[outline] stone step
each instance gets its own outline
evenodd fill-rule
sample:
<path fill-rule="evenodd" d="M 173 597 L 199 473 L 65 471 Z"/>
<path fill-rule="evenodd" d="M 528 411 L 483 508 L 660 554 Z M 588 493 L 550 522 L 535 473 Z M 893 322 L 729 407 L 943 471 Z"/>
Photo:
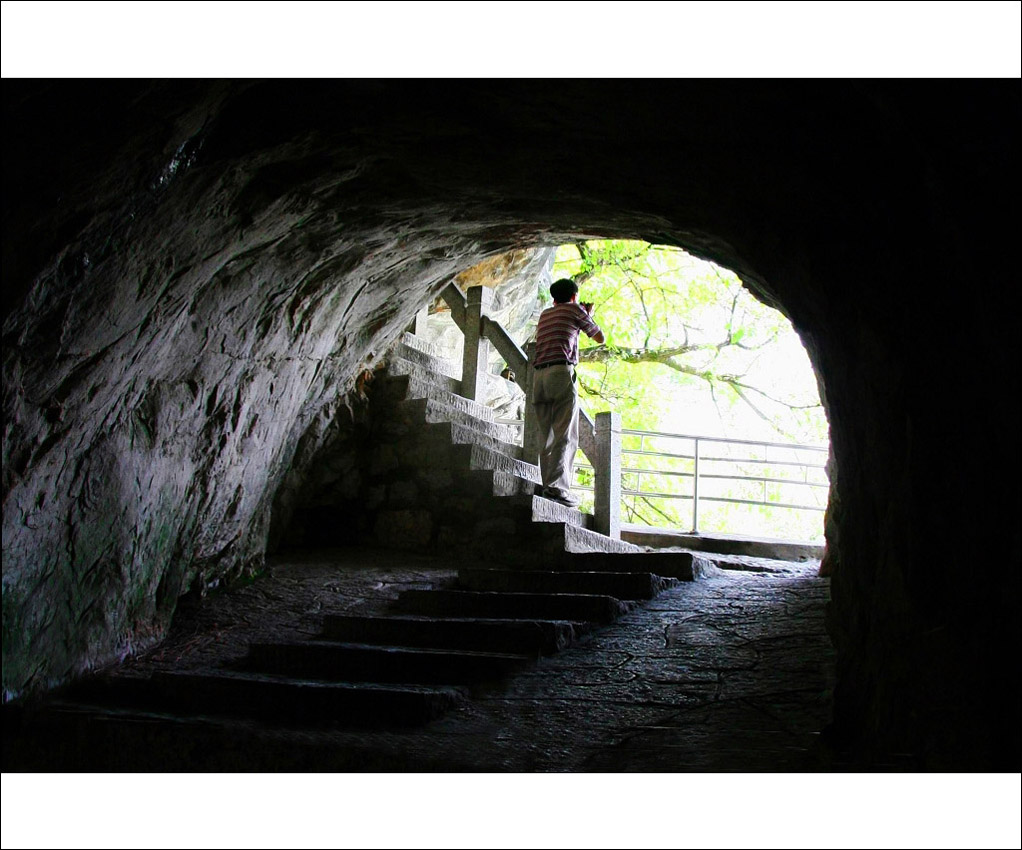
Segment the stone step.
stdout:
<path fill-rule="evenodd" d="M 329 640 L 446 649 L 466 649 L 536 656 L 552 654 L 566 647 L 587 630 L 583 624 L 557 619 L 435 618 L 407 616 L 374 617 L 338 615 L 327 615 L 324 619 L 322 637 Z"/>
<path fill-rule="evenodd" d="M 438 359 L 449 363 L 451 362 L 445 353 L 443 348 L 423 338 L 406 331 L 402 335 L 399 342 L 401 344 Z"/>
<path fill-rule="evenodd" d="M 392 355 L 388 363 L 386 375 L 390 377 L 409 377 L 421 379 L 455 394 L 461 394 L 461 383 L 460 379 L 427 369 L 416 363 L 399 356 Z"/>
<path fill-rule="evenodd" d="M 396 601 L 397 608 L 406 613 L 437 616 L 525 619 L 551 619 L 598 623 L 609 623 L 629 609 L 628 605 L 611 596 L 590 594 L 522 593 L 504 593 L 449 590 L 409 590 L 401 593 Z"/>
<path fill-rule="evenodd" d="M 585 529 L 572 524 L 562 525 L 563 548 L 565 552 L 573 553 L 586 552 L 595 552 L 629 554 L 638 554 L 648 551 L 641 547 L 619 540 L 610 538 L 593 530 Z"/>
<path fill-rule="evenodd" d="M 462 445 L 475 444 L 491 451 L 499 453 L 513 459 L 520 460 L 523 448 L 512 443 L 505 442 L 482 433 L 476 428 L 450 422 L 439 423 L 428 423 L 425 427 L 426 431 L 443 437 L 450 445 Z"/>
<path fill-rule="evenodd" d="M 635 555 L 642 554 L 645 550 L 610 538 L 575 523 L 552 517 L 544 521 L 517 522 L 510 516 L 496 516 L 476 523 L 471 532 L 463 530 L 455 539 L 460 545 L 449 550 L 463 559 L 482 559 L 503 566 L 529 569 L 546 568 L 552 570 L 563 570 L 570 555 L 580 553 L 609 553 Z"/>
<path fill-rule="evenodd" d="M 477 429 L 480 422 L 487 423 L 499 433 L 491 432 L 487 434 L 509 445 L 520 445 L 521 437 L 520 428 L 495 424 L 496 412 L 493 408 L 497 399 L 508 400 L 516 394 L 524 399 L 524 395 L 520 387 L 494 375 L 486 376 L 495 385 L 494 400 L 478 399 L 479 408 L 465 408 L 471 401 L 461 396 L 461 383 L 455 376 L 459 370 L 437 359 L 400 344 L 390 353 L 386 379 L 387 392 L 382 389 L 377 398 L 385 406 L 400 406 L 400 388 L 408 385 L 394 382 L 401 377 L 412 384 L 411 394 L 430 400 L 428 396 L 438 396 L 437 392 L 427 393 L 421 392 L 424 386 L 444 391 L 462 400 L 455 406 L 440 404 L 441 410 L 436 410 L 436 405 L 431 405 L 428 421 L 453 421 Z"/>
<path fill-rule="evenodd" d="M 487 651 L 396 646 L 377 646 L 364 643 L 326 641 L 321 640 L 280 643 L 257 643 L 250 646 L 248 656 L 240 663 L 245 670 L 334 681 L 418 684 L 423 685 L 458 685 L 498 679 L 511 675 L 532 658 L 532 654 L 524 655 Z"/>
<path fill-rule="evenodd" d="M 476 514 L 486 516 L 506 516 L 519 521 L 534 523 L 553 523 L 562 522 L 590 529 L 595 521 L 594 516 L 537 495 L 530 495 L 526 493 L 517 492 L 507 496 L 501 496 L 486 500 L 480 500 Z"/>
<path fill-rule="evenodd" d="M 563 569 L 602 572 L 645 572 L 658 576 L 686 581 L 692 581 L 704 576 L 713 575 L 717 570 L 711 559 L 687 552 L 652 552 L 624 554 L 616 553 L 584 552 L 586 553 L 564 553 L 558 562 Z"/>
<path fill-rule="evenodd" d="M 533 522 L 542 523 L 560 522 L 591 529 L 595 521 L 595 517 L 591 514 L 582 512 L 576 508 L 572 508 L 541 496 L 535 495 L 530 498 L 525 499 L 519 496 L 511 498 L 512 504 L 527 504 Z"/>
<path fill-rule="evenodd" d="M 460 383 L 461 379 L 461 364 L 448 359 L 433 352 L 425 351 L 403 340 L 391 350 L 391 356 L 395 355 L 426 370 L 453 378 Z"/>
<path fill-rule="evenodd" d="M 416 363 L 431 371 L 461 380 L 462 368 L 461 363 L 451 359 L 444 349 L 427 341 L 406 332 L 392 351 L 394 355 Z M 524 391 L 518 382 L 508 381 L 499 375 L 487 372 L 486 376 L 490 394 L 499 397 L 510 397 L 520 394 L 524 397 Z M 524 380 L 525 375 L 520 375 L 519 381 Z"/>
<path fill-rule="evenodd" d="M 470 414 L 485 421 L 494 422 L 495 414 L 491 408 L 465 398 L 446 389 L 441 382 L 428 380 L 424 372 L 412 375 L 385 377 L 382 382 L 384 399 L 394 401 L 414 399 L 433 399 L 453 408 Z"/>
<path fill-rule="evenodd" d="M 474 591 L 528 593 L 566 593 L 603 595 L 630 600 L 648 600 L 655 597 L 675 581 L 648 573 L 599 571 L 591 572 L 521 570 L 472 569 L 466 568 L 458 571 L 458 584 L 460 588 Z"/>
<path fill-rule="evenodd" d="M 5 715 L 3 765 L 4 772 L 37 773 L 87 772 L 92 773 L 333 773 L 466 771 L 479 768 L 470 763 L 458 769 L 439 752 L 420 758 L 405 750 L 379 747 L 379 741 L 397 737 L 388 729 L 381 735 L 367 734 L 367 728 L 285 728 L 230 716 L 172 714 L 165 711 L 68 704 L 55 700 L 34 708 L 29 719 L 13 729 Z"/>
<path fill-rule="evenodd" d="M 542 486 L 531 480 L 510 473 L 486 469 L 461 469 L 453 471 L 453 480 L 455 492 L 460 495 L 481 500 L 496 497 L 505 498 L 514 497 L 533 498 L 535 491 Z"/>
<path fill-rule="evenodd" d="M 434 502 L 434 514 L 436 518 L 438 547 L 446 551 L 468 548 L 469 554 L 485 559 L 493 549 L 533 549 L 539 543 L 544 542 L 541 531 L 537 532 L 535 525 L 541 523 L 543 528 L 549 528 L 551 522 L 561 522 L 590 527 L 595 520 L 593 516 L 527 493 L 519 493 L 509 496 L 492 496 L 493 482 L 483 477 L 473 482 L 474 488 L 462 487 L 455 492 L 439 495 Z M 521 488 L 537 486 L 530 482 L 515 478 Z"/>
<path fill-rule="evenodd" d="M 465 411 L 452 407 L 434 399 L 421 398 L 409 400 L 399 403 L 396 412 L 402 419 L 406 416 L 419 423 L 440 423 L 451 422 L 474 430 L 505 443 L 517 445 L 517 429 L 494 421 L 481 419 Z"/>
<path fill-rule="evenodd" d="M 506 441 L 518 446 L 523 446 L 524 430 L 521 419 L 509 418 L 505 418 L 498 409 L 495 421 L 507 428 L 512 432 L 510 439 Z"/>
<path fill-rule="evenodd" d="M 508 474 L 537 484 L 541 483 L 539 467 L 476 444 L 451 445 L 450 457 L 455 465 L 454 469 L 491 470 Z"/>
<path fill-rule="evenodd" d="M 74 692 L 73 701 L 139 708 L 181 714 L 242 716 L 284 725 L 329 725 L 367 727 L 422 725 L 440 716 L 464 699 L 465 693 L 454 688 L 314 681 L 256 673 L 218 670 L 214 672 L 158 672 L 147 678 L 112 677 L 94 680 Z"/>
<path fill-rule="evenodd" d="M 443 430 L 424 429 L 417 438 L 407 440 L 398 450 L 397 456 L 399 464 L 413 470 L 441 470 L 449 474 L 452 487 L 456 478 L 471 470 L 489 470 L 501 472 L 531 481 L 535 485 L 540 480 L 539 468 L 484 445 L 490 439 L 480 435 L 475 438 L 470 434 L 462 431 L 462 438 L 473 442 L 451 443 L 449 432 L 446 437 Z"/>
<path fill-rule="evenodd" d="M 410 369 L 407 373 L 401 373 L 401 363 L 394 363 L 392 372 L 390 363 L 380 379 L 374 383 L 375 394 L 374 401 L 378 406 L 387 409 L 405 399 L 430 397 L 434 395 L 439 399 L 445 394 L 458 396 L 461 384 L 446 376 L 417 368 Z M 411 392 L 408 385 L 412 385 Z"/>
<path fill-rule="evenodd" d="M 711 558 L 715 555 L 740 555 L 776 560 L 797 562 L 823 558 L 825 550 L 823 545 L 797 541 L 710 533 L 690 533 L 639 526 L 624 526 L 621 533 L 622 539 L 640 546 L 647 546 L 657 549 L 685 549 L 706 553 Z"/>

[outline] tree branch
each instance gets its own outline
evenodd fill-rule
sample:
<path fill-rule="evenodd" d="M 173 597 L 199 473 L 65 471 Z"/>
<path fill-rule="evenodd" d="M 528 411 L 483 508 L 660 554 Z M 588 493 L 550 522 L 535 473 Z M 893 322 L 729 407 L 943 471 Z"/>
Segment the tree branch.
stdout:
<path fill-rule="evenodd" d="M 641 499 L 645 505 L 654 511 L 667 521 L 673 524 L 678 524 L 678 519 L 669 515 L 659 508 L 654 505 L 648 497 L 641 497 Z"/>
<path fill-rule="evenodd" d="M 653 247 L 647 244 L 635 254 L 619 257 L 595 251 L 584 241 L 580 241 L 573 243 L 584 266 L 572 279 L 579 286 L 602 270 L 610 266 L 616 266 L 622 269 L 627 275 L 631 270 L 624 264 L 630 261 L 641 258 Z"/>
<path fill-rule="evenodd" d="M 620 347 L 604 345 L 592 346 L 579 350 L 580 361 L 591 362 L 601 362 L 616 361 L 632 363 L 649 362 L 663 363 L 677 369 L 678 366 L 669 362 L 674 357 L 683 355 L 698 351 L 712 351 L 719 350 L 719 344 L 713 343 L 702 343 L 698 344 L 686 344 L 670 348 L 658 349 Z"/>
<path fill-rule="evenodd" d="M 775 403 L 793 410 L 801 410 L 817 408 L 819 404 L 798 405 L 774 397 L 760 389 L 741 381 L 739 375 L 720 375 L 708 369 L 678 362 L 673 358 L 699 351 L 711 351 L 718 353 L 726 345 L 722 343 L 703 343 L 660 349 L 634 348 L 621 348 L 604 345 L 595 346 L 579 350 L 580 361 L 594 363 L 607 363 L 616 361 L 628 363 L 659 363 L 679 372 L 701 378 L 709 383 L 720 382 L 735 388 L 737 394 L 759 413 L 758 408 L 739 391 L 746 390 L 754 392 Z"/>
<path fill-rule="evenodd" d="M 793 410 L 800 410 L 813 409 L 821 407 L 820 403 L 803 405 L 798 405 L 775 398 L 758 388 L 735 380 L 734 381 L 728 380 L 727 383 L 742 387 L 744 389 L 757 393 L 762 396 L 775 403 Z"/>
<path fill-rule="evenodd" d="M 623 393 L 616 393 L 606 390 L 607 385 L 605 380 L 597 387 L 585 381 L 580 374 L 578 377 L 578 382 L 581 389 L 589 396 L 599 398 L 613 405 L 623 401 L 635 402 L 638 400 L 633 396 Z"/>

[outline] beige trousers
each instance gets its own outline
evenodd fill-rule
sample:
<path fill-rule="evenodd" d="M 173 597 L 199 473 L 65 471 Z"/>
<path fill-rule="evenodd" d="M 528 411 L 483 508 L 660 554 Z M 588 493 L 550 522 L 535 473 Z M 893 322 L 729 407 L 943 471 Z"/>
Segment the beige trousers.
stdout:
<path fill-rule="evenodd" d="M 570 365 L 555 365 L 534 372 L 533 401 L 539 428 L 540 440 L 540 466 L 543 484 L 553 496 L 568 497 L 573 477 L 573 464 L 578 445 L 578 400 L 574 368 Z"/>

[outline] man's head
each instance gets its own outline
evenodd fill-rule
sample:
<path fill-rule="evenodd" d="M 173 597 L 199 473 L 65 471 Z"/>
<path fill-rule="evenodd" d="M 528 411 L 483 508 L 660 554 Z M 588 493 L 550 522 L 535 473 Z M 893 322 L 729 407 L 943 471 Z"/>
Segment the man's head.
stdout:
<path fill-rule="evenodd" d="M 566 303 L 571 301 L 577 294 L 579 290 L 577 284 L 569 278 L 564 278 L 556 281 L 550 287 L 550 293 L 553 299 L 557 303 Z"/>

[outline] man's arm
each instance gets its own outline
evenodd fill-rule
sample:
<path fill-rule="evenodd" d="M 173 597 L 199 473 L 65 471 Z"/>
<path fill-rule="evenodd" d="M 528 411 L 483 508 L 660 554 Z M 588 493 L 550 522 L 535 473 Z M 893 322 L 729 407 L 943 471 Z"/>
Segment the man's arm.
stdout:
<path fill-rule="evenodd" d="M 587 315 L 592 325 L 593 331 L 588 328 L 583 328 L 589 337 L 599 344 L 603 344 L 605 340 L 603 332 L 599 327 L 592 319 L 593 302 L 581 302 L 580 305 Z"/>

